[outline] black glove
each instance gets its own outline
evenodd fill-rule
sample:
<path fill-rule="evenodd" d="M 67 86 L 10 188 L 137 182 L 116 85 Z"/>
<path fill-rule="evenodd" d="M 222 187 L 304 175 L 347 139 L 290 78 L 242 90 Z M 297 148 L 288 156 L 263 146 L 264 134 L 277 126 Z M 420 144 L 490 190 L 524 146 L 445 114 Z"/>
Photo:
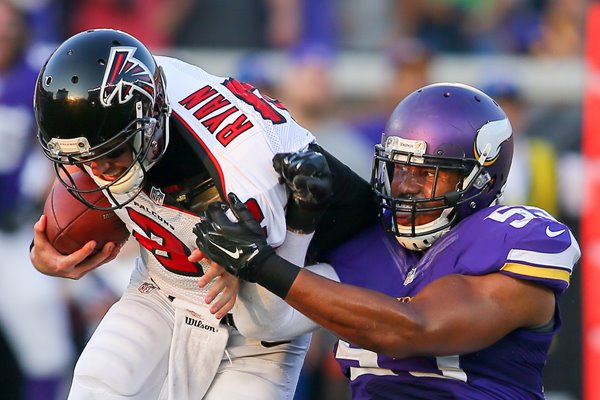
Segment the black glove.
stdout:
<path fill-rule="evenodd" d="M 201 221 L 194 226 L 193 231 L 197 237 L 196 242 L 199 249 L 209 258 L 224 267 L 229 273 L 251 282 L 256 282 L 257 268 L 269 257 L 276 252 L 268 245 L 262 229 L 259 223 L 234 193 L 228 195 L 231 210 L 239 221 L 234 223 L 227 217 L 226 212 L 229 207 L 224 203 L 216 202 L 209 205 L 206 211 L 200 213 Z"/>
<path fill-rule="evenodd" d="M 273 159 L 273 167 L 280 176 L 280 182 L 286 184 L 291 191 L 293 201 L 288 201 L 286 221 L 289 228 L 307 233 L 315 231 L 318 222 L 327 209 L 333 194 L 333 179 L 326 158 L 320 153 L 309 149 L 301 152 L 276 154 Z"/>

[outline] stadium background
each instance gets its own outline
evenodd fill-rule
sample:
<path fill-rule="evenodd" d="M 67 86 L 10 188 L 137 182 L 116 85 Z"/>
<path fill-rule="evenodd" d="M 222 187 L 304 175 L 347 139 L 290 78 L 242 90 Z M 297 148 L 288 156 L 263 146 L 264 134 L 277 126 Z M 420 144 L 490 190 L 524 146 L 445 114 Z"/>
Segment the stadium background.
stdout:
<path fill-rule="evenodd" d="M 543 141 L 552 156 L 541 161 L 535 153 L 520 152 L 513 183 L 515 197 L 507 196 L 507 202 L 532 202 L 534 189 L 543 192 L 543 206 L 553 208 L 558 217 L 569 224 L 578 237 L 582 225 L 584 254 L 600 236 L 592 226 L 599 225 L 591 199 L 598 198 L 589 168 L 599 151 L 593 134 L 600 124 L 594 118 L 593 104 L 600 104 L 585 75 L 596 76 L 596 62 L 585 62 L 600 56 L 590 44 L 599 33 L 588 20 L 597 4 L 579 0 L 128 0 L 13 0 L 28 25 L 26 59 L 37 68 L 59 42 L 74 32 L 93 27 L 114 27 L 130 32 L 146 43 L 157 54 L 170 54 L 196 64 L 214 74 L 239 77 L 284 102 L 300 122 L 312 131 L 324 145 L 367 178 L 372 147 L 381 128 L 381 117 L 389 115 L 389 107 L 414 88 L 430 82 L 457 81 L 490 90 L 492 95 L 518 101 L 519 113 L 518 133 L 523 139 Z M 577 265 L 568 291 L 561 301 L 564 325 L 554 344 L 545 373 L 546 392 L 550 400 L 600 399 L 600 389 L 590 382 L 599 376 L 598 346 L 583 333 L 582 278 L 588 279 L 585 327 L 594 333 L 593 327 L 600 322 L 591 284 L 599 279 L 596 266 Z M 64 283 L 64 302 L 71 314 L 70 329 L 76 349 L 80 349 L 104 310 L 126 283 L 130 252 L 111 268 L 119 271 L 83 284 L 85 289 L 75 288 L 79 282 Z M 331 359 L 329 334 L 318 334 L 307 360 L 296 399 L 347 399 L 344 383 Z M 16 399 L 23 376 L 13 350 L 3 337 L 0 352 L 0 398 Z M 541 188 L 532 187 L 538 173 L 533 164 L 554 172 Z M 42 195 L 30 200 L 38 208 Z M 0 46 L 8 39 L 0 33 Z M 587 151 L 580 151 L 583 137 Z M 591 37 L 586 48 L 586 30 Z M 31 140 L 31 151 L 38 151 Z"/>

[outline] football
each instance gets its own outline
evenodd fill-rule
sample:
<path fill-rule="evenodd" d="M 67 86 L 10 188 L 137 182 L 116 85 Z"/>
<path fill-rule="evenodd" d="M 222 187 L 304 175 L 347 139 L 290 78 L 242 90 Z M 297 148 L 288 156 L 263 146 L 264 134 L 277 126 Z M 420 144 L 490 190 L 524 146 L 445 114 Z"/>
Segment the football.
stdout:
<path fill-rule="evenodd" d="M 101 250 L 105 243 L 111 241 L 122 246 L 128 239 L 130 234 L 125 225 L 113 211 L 103 211 L 90 208 L 75 198 L 60 182 L 56 180 L 46 200 L 44 207 L 44 213 L 47 217 L 46 230 L 47 237 L 51 244 L 62 254 L 70 254 L 79 249 L 90 240 L 96 240 L 96 251 Z M 88 174 L 82 171 L 71 172 L 77 187 L 84 190 L 96 188 L 96 184 Z M 110 207 L 110 203 L 100 191 L 84 195 L 85 199 L 92 204 L 102 207 Z"/>

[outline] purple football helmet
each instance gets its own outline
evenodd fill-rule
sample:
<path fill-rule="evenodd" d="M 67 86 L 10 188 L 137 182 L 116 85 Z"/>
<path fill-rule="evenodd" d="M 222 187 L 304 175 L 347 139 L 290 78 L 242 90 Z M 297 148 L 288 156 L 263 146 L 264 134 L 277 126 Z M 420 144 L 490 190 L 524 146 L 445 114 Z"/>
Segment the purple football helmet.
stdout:
<path fill-rule="evenodd" d="M 512 128 L 504 112 L 496 102 L 480 90 L 463 84 L 440 83 L 426 86 L 414 92 L 401 101 L 388 120 L 381 142 L 375 149 L 375 158 L 371 183 L 380 203 L 382 221 L 387 230 L 396 235 L 401 245 L 412 250 L 425 250 L 460 220 L 481 209 L 492 205 L 501 197 L 511 165 L 513 150 Z M 425 168 L 432 177 L 433 191 L 429 197 L 392 193 L 392 182 L 397 168 Z M 435 191 L 441 171 L 452 171 L 460 177 L 455 189 L 441 194 Z M 432 222 L 416 225 L 416 217 L 433 211 L 441 212 L 440 216 Z M 410 225 L 399 224 L 395 216 L 397 211 L 410 215 Z"/>

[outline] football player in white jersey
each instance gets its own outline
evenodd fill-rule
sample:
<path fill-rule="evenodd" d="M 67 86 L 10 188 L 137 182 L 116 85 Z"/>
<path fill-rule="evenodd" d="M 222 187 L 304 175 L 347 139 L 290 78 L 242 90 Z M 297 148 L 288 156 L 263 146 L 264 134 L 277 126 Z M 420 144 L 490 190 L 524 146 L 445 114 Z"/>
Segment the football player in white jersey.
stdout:
<path fill-rule="evenodd" d="M 292 399 L 310 337 L 305 335 L 280 342 L 266 342 L 244 337 L 235 329 L 235 302 L 240 282 L 207 260 L 189 261 L 188 257 L 196 246 L 193 228 L 199 221 L 199 213 L 214 201 L 226 199 L 225 193 L 235 192 L 251 211 L 279 255 L 302 266 L 306 247 L 319 220 L 314 251 L 333 245 L 373 221 L 377 211 L 368 184 L 318 146 L 312 134 L 297 124 L 282 104 L 260 93 L 251 86 L 232 78 L 214 76 L 195 66 L 169 57 L 153 57 L 140 41 L 123 32 L 107 29 L 86 31 L 69 38 L 55 50 L 41 70 L 36 87 L 34 106 L 42 150 L 53 163 L 58 179 L 87 206 L 83 190 L 75 186 L 68 170 L 74 167 L 87 171 L 140 245 L 140 253 L 128 289 L 102 320 L 77 362 L 69 399 L 74 399 Z M 316 187 L 316 192 L 334 190 L 333 203 L 326 215 L 316 213 L 309 226 L 285 222 L 289 193 L 271 164 L 275 154 L 301 151 L 284 162 L 295 164 L 297 172 L 310 174 L 312 164 L 327 163 L 335 180 L 323 179 L 334 186 Z M 76 279 L 117 256 L 119 249 L 109 242 L 94 255 L 92 241 L 70 255 L 61 255 L 49 243 L 44 233 L 46 220 L 43 215 L 35 226 L 31 258 L 35 267 L 44 274 Z M 272 306 L 248 285 L 244 285 L 244 311 Z M 342 218 L 351 208 L 366 211 L 352 219 Z"/>

